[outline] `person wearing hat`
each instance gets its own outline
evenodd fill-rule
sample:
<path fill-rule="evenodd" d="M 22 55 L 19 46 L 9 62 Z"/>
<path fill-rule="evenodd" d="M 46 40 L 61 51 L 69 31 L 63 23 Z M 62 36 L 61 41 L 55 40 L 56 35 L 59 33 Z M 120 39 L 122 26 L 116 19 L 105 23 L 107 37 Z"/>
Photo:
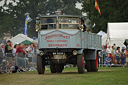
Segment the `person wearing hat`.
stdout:
<path fill-rule="evenodd" d="M 13 53 L 12 55 L 13 47 L 13 43 L 9 40 L 8 40 L 6 45 L 5 48 L 5 53 L 7 61 L 8 61 L 7 66 L 7 71 L 10 72 L 10 67 L 11 63 L 14 63 L 13 58 Z"/>
<path fill-rule="evenodd" d="M 12 53 L 13 49 L 13 43 L 9 40 L 8 39 L 7 44 L 5 47 L 5 53 Z"/>
<path fill-rule="evenodd" d="M 9 40 L 8 40 L 6 45 L 5 48 L 5 54 L 7 58 L 8 62 L 12 62 L 13 54 L 12 55 L 13 49 L 13 43 Z"/>

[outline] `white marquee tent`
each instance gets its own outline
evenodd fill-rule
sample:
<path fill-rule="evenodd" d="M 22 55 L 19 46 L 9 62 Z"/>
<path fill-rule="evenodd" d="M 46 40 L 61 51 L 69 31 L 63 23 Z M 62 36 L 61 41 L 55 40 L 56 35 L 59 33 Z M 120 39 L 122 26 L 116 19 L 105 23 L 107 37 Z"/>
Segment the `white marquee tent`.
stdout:
<path fill-rule="evenodd" d="M 125 47 L 125 45 L 123 44 L 126 38 L 127 40 L 128 38 L 128 22 L 124 22 L 126 23 L 108 23 L 107 37 L 109 44 L 110 45 L 112 46 L 115 42 L 116 46 Z"/>
<path fill-rule="evenodd" d="M 98 35 L 100 35 L 103 36 L 107 34 L 101 30 L 101 31 L 96 34 Z"/>
<path fill-rule="evenodd" d="M 106 34 L 102 36 L 102 45 L 106 45 L 107 35 L 108 34 Z"/>
<path fill-rule="evenodd" d="M 107 37 L 107 33 L 106 33 L 101 30 L 101 31 L 98 32 L 97 35 L 101 35 L 102 37 L 102 45 L 105 45 L 106 43 Z"/>
<path fill-rule="evenodd" d="M 33 42 L 34 42 L 33 39 L 30 38 L 23 34 L 19 34 L 10 39 L 11 40 L 13 44 L 20 43 L 25 40 L 27 40 Z"/>

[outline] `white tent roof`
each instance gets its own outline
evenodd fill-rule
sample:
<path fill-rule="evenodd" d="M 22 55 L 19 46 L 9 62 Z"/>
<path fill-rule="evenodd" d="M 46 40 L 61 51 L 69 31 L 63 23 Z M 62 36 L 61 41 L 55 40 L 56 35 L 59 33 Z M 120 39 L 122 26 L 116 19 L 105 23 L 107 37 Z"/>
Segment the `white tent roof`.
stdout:
<path fill-rule="evenodd" d="M 121 47 L 125 47 L 125 45 L 123 44 L 126 38 L 127 40 L 128 38 L 128 22 L 124 23 L 108 23 L 107 37 L 109 40 L 109 44 L 112 46 L 115 42 L 116 45 Z"/>
<path fill-rule="evenodd" d="M 98 35 L 100 35 L 103 36 L 107 34 L 101 30 L 101 31 L 96 34 Z"/>
<path fill-rule="evenodd" d="M 106 34 L 102 36 L 102 45 L 106 45 L 107 35 L 108 34 Z"/>
<path fill-rule="evenodd" d="M 33 39 L 30 38 L 23 34 L 19 34 L 15 36 L 16 37 L 11 38 L 11 40 L 13 44 L 20 43 L 25 40 L 27 40 L 33 42 Z"/>

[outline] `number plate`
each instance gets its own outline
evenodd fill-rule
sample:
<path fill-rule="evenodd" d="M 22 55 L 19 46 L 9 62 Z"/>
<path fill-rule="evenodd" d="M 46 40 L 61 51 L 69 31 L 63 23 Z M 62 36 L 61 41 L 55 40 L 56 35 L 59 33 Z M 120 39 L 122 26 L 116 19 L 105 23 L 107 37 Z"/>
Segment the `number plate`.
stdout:
<path fill-rule="evenodd" d="M 53 55 L 63 55 L 65 53 L 61 52 L 53 52 Z"/>

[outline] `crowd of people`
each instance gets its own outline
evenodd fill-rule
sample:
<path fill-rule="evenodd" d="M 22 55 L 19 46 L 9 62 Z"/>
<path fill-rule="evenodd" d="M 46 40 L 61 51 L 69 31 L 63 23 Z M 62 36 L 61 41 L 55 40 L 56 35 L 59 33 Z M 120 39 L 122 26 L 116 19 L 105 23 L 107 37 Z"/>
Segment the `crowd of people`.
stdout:
<path fill-rule="evenodd" d="M 118 65 L 119 67 L 119 65 L 124 67 L 126 63 L 126 58 L 128 58 L 128 47 L 124 48 L 124 47 L 121 48 L 116 46 L 116 44 L 113 44 L 113 46 L 109 46 L 105 45 L 102 46 L 102 50 L 103 51 L 99 52 L 100 60 L 104 61 L 101 63 L 105 66 L 107 66 L 116 65 L 114 66 Z"/>
<path fill-rule="evenodd" d="M 13 73 L 17 72 L 18 69 L 21 69 L 18 71 L 23 71 L 23 68 L 25 68 L 25 65 L 24 65 L 26 61 L 26 58 L 23 57 L 26 55 L 27 55 L 27 60 L 28 62 L 32 62 L 33 54 L 35 54 L 38 50 L 38 43 L 30 43 L 30 45 L 25 45 L 22 43 L 18 44 L 18 43 L 14 45 L 13 44 L 9 39 L 6 44 L 1 43 L 0 46 L 0 73 L 4 73 L 8 72 Z M 100 58 L 98 59 L 100 59 L 99 63 L 101 64 L 101 60 L 104 66 L 119 65 L 123 66 L 124 67 L 126 63 L 126 58 L 128 58 L 128 46 L 125 48 L 121 48 L 116 46 L 116 44 L 113 44 L 113 46 L 109 46 L 105 45 L 102 46 L 102 50 L 99 53 Z M 21 65 L 17 65 L 19 64 L 15 62 L 21 62 Z M 19 57 L 16 57 L 17 56 Z"/>
<path fill-rule="evenodd" d="M 25 63 L 26 61 L 25 59 L 29 60 L 28 61 L 28 62 L 32 62 L 33 53 L 34 54 L 37 52 L 38 48 L 38 43 L 30 43 L 30 45 L 25 45 L 22 43 L 18 44 L 18 43 L 14 45 L 13 44 L 9 39 L 6 44 L 1 43 L 0 46 L 0 73 L 5 73 L 4 69 L 5 70 L 6 68 L 6 72 L 14 73 L 17 72 L 16 70 L 20 69 L 20 71 L 23 71 L 23 68 L 26 66 L 22 65 L 16 65 L 16 63 L 18 64 L 17 62 Z M 25 57 L 23 56 L 27 55 L 27 58 L 23 58 Z M 16 57 L 17 55 L 18 57 L 18 58 Z"/>

